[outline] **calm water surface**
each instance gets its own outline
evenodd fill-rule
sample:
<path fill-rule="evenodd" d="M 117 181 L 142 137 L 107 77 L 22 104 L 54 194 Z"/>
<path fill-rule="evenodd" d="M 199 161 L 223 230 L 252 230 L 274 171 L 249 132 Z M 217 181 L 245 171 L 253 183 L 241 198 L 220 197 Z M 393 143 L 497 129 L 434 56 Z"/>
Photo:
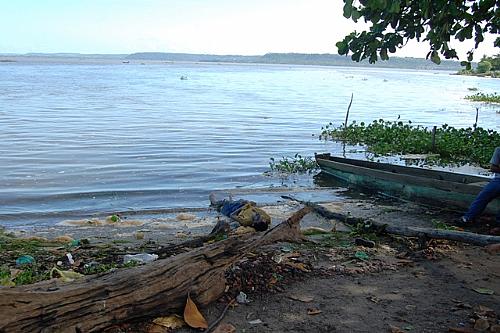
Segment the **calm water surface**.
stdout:
<path fill-rule="evenodd" d="M 297 153 L 312 157 L 314 152 L 340 152 L 340 144 L 320 142 L 317 138 L 321 127 L 329 122 L 342 124 L 351 93 L 355 95 L 349 120 L 370 121 L 380 118 L 395 120 L 400 115 L 402 119 L 428 126 L 446 124 L 460 127 L 471 126 L 475 117 L 475 107 L 480 107 L 479 125 L 500 131 L 500 107 L 472 103 L 463 99 L 472 87 L 486 93 L 499 92 L 500 80 L 450 75 L 444 72 L 329 67 L 187 64 L 139 65 L 132 64 L 104 65 L 5 63 L 0 66 L 0 223 L 10 225 L 48 223 L 104 212 L 207 206 L 207 194 L 214 189 L 247 188 L 280 186 L 283 182 L 279 177 L 264 177 L 270 157 L 290 156 Z"/>

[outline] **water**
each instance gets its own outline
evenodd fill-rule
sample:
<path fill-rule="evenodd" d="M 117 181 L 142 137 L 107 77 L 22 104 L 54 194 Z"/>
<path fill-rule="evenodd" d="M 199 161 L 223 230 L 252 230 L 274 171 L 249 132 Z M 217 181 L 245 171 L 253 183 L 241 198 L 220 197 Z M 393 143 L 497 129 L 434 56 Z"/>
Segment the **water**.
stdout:
<path fill-rule="evenodd" d="M 264 176 L 270 157 L 291 156 L 297 152 L 310 157 L 315 152 L 339 152 L 340 144 L 320 142 L 317 138 L 321 127 L 329 122 L 341 124 L 352 92 L 354 98 L 349 120 L 368 121 L 380 118 L 410 120 L 428 126 L 446 124 L 459 127 L 471 126 L 475 117 L 475 107 L 480 106 L 479 126 L 500 130 L 500 108 L 466 101 L 463 96 L 474 93 L 467 88 L 477 88 L 484 93 L 499 92 L 500 80 L 459 76 L 444 72 L 328 67 L 195 64 L 112 65 L 0 63 L 0 223 L 10 225 L 49 223 L 104 212 L 207 206 L 207 194 L 214 189 L 251 188 L 282 185 L 281 178 Z"/>

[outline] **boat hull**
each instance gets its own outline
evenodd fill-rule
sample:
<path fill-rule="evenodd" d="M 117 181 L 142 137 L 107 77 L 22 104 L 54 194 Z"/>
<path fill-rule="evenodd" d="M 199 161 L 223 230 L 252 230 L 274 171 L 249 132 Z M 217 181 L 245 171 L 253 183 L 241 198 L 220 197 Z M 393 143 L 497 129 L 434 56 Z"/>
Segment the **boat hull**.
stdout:
<path fill-rule="evenodd" d="M 332 157 L 327 154 L 316 155 L 316 160 L 322 171 L 336 178 L 359 187 L 375 190 L 391 196 L 407 199 L 442 207 L 452 206 L 463 210 L 468 208 L 470 204 L 488 181 L 486 177 L 457 174 L 446 172 L 385 164 Z M 496 213 L 500 208 L 500 199 L 496 199 L 489 204 L 486 210 L 487 213 Z"/>

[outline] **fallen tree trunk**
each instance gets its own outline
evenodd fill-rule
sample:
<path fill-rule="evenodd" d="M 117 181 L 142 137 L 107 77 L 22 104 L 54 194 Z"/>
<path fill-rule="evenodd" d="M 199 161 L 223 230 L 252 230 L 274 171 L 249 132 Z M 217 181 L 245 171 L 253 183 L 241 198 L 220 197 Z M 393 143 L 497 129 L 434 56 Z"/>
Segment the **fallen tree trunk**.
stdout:
<path fill-rule="evenodd" d="M 500 236 L 486 235 L 468 232 L 448 230 L 443 230 L 431 228 L 409 227 L 393 225 L 366 219 L 356 218 L 339 213 L 333 212 L 318 204 L 299 200 L 289 196 L 283 196 L 284 198 L 296 201 L 302 203 L 307 207 L 311 207 L 312 210 L 325 218 L 338 220 L 348 225 L 356 226 L 360 223 L 370 225 L 376 229 L 391 234 L 413 237 L 436 239 L 443 239 L 467 243 L 482 246 L 500 243 Z"/>
<path fill-rule="evenodd" d="M 51 280 L 27 286 L 12 288 L 0 288 L 0 332 L 84 332 L 101 331 L 117 323 L 155 317 L 180 309 L 184 306 L 188 291 L 198 304 L 205 305 L 217 299 L 223 294 L 225 287 L 224 273 L 226 268 L 246 254 L 262 245 L 278 241 L 301 241 L 303 237 L 300 231 L 299 221 L 312 209 L 305 207 L 288 219 L 274 228 L 264 233 L 255 233 L 232 237 L 194 250 L 138 267 L 120 270 L 101 276 L 89 276 L 71 283 L 62 283 L 56 280 Z"/>

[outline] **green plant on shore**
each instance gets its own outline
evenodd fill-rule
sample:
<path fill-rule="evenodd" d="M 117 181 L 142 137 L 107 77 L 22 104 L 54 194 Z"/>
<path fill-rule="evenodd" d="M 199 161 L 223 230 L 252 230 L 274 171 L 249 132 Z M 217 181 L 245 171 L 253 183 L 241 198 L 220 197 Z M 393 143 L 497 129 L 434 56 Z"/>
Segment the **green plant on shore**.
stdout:
<path fill-rule="evenodd" d="M 480 92 L 473 95 L 471 95 L 465 96 L 465 99 L 476 102 L 495 103 L 500 103 L 500 96 L 496 92 L 492 94 L 485 94 Z"/>
<path fill-rule="evenodd" d="M 318 169 L 318 165 L 312 157 L 303 157 L 299 154 L 295 154 L 294 157 L 282 157 L 282 159 L 277 162 L 274 158 L 270 158 L 269 164 L 271 171 L 274 171 L 286 173 L 310 173 Z"/>
<path fill-rule="evenodd" d="M 445 164 L 453 163 L 460 164 L 470 163 L 489 168 L 489 161 L 495 148 L 500 146 L 500 134 L 496 131 L 479 128 L 462 128 L 458 129 L 445 124 L 435 130 L 435 146 L 432 145 L 432 130 L 419 125 L 413 125 L 411 121 L 405 123 L 401 121 L 386 121 L 380 118 L 367 125 L 363 122 L 359 123 L 354 122 L 345 128 L 343 126 L 333 127 L 331 123 L 323 128 L 320 138 L 342 141 L 352 144 L 365 144 L 368 150 L 378 156 L 396 154 L 426 154 L 431 153 L 436 154 L 430 162 Z"/>

